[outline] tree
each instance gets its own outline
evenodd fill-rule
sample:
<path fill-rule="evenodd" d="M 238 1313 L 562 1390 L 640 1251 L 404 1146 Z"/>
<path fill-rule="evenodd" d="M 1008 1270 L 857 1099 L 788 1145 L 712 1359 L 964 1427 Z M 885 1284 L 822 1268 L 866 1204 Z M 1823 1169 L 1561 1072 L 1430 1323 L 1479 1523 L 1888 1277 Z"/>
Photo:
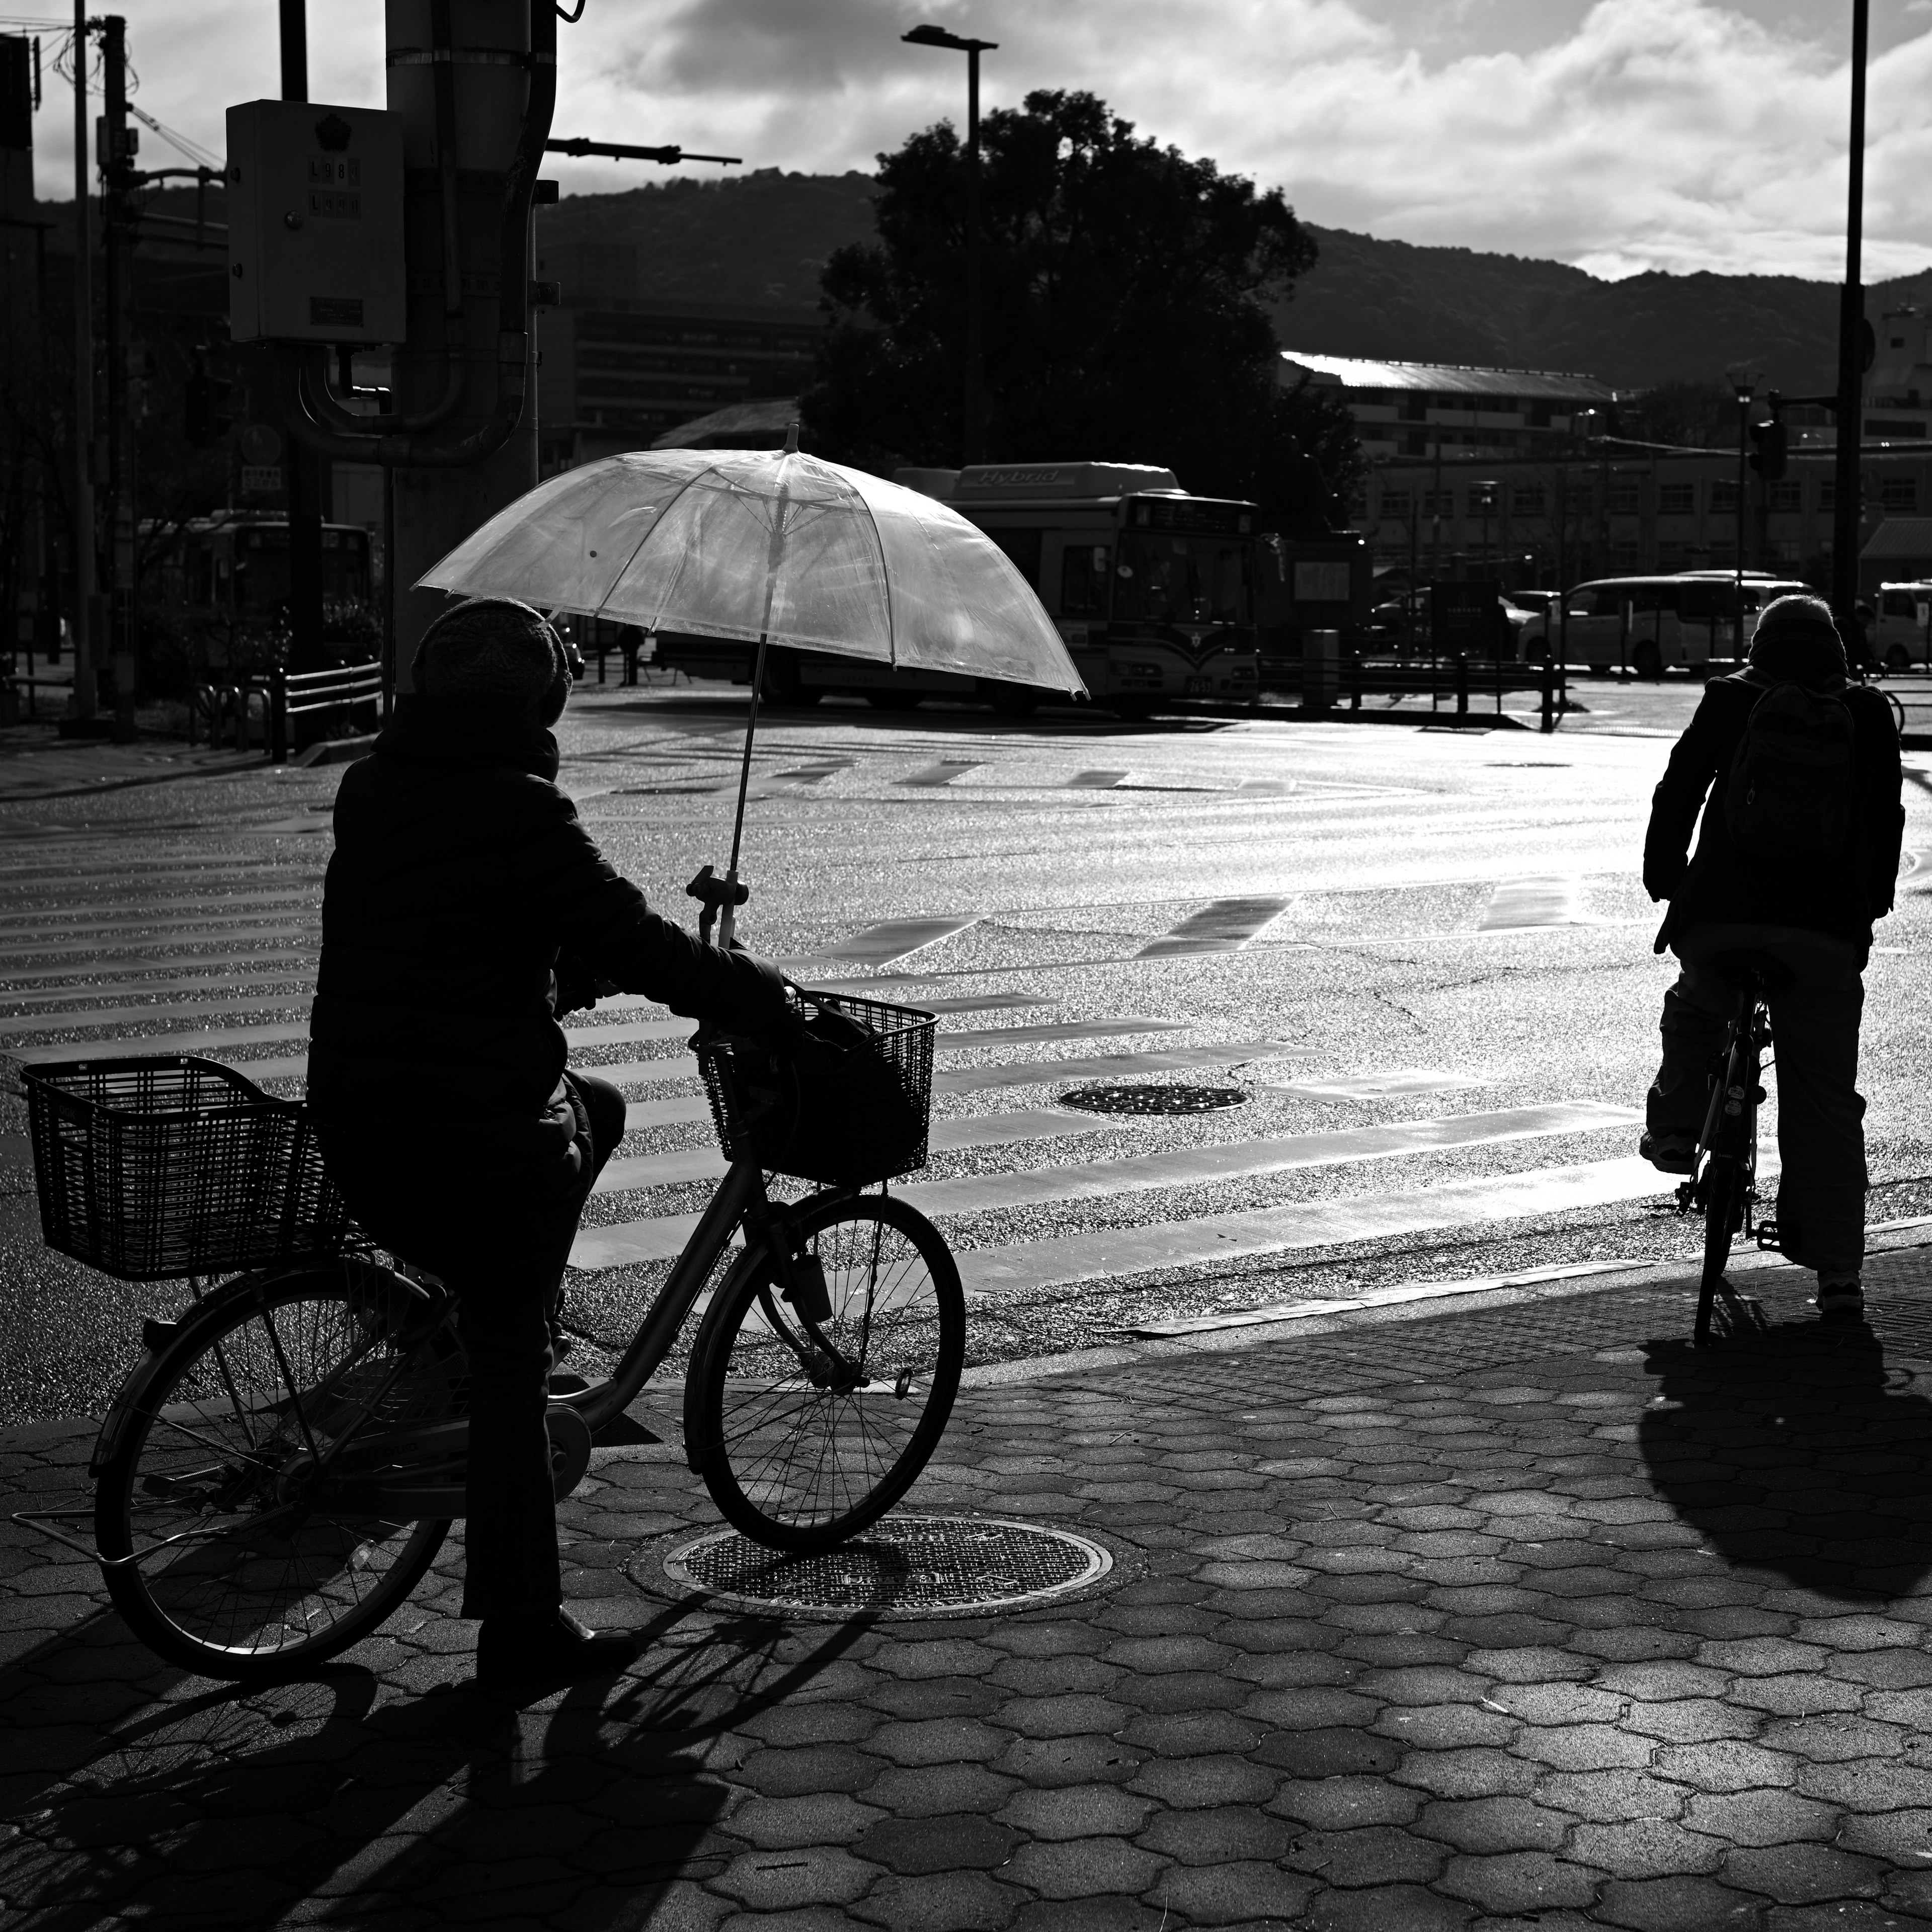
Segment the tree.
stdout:
<path fill-rule="evenodd" d="M 1738 407 L 1732 385 L 1720 378 L 1678 379 L 1660 383 L 1622 406 L 1622 433 L 1634 439 L 1684 447 L 1735 449 L 1738 436 Z"/>
<path fill-rule="evenodd" d="M 1352 420 L 1340 401 L 1318 390 L 1280 388 L 1278 345 L 1268 308 L 1314 265 L 1316 248 L 1280 194 L 1142 137 L 1090 93 L 1041 91 L 982 123 L 982 250 L 988 453 L 995 460 L 1088 458 L 1162 464 L 1199 493 L 1254 497 L 1286 526 L 1323 523 L 1344 503 L 1362 471 Z M 877 241 L 836 250 L 823 274 L 824 303 L 833 317 L 803 416 L 818 448 L 869 469 L 958 460 L 964 352 L 964 152 L 953 128 L 941 122 L 880 159 Z"/>

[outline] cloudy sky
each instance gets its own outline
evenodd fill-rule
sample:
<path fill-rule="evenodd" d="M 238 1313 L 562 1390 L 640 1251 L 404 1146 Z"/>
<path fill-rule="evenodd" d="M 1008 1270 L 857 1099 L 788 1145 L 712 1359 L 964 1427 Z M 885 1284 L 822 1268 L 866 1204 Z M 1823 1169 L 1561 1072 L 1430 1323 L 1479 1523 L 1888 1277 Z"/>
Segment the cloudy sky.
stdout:
<path fill-rule="evenodd" d="M 1145 132 L 1283 189 L 1305 218 L 1390 238 L 1557 258 L 1612 276 L 1648 268 L 1790 272 L 1834 280 L 1842 272 L 1850 0 L 586 0 L 580 24 L 562 28 L 557 132 L 742 154 L 746 165 L 813 172 L 862 169 L 914 128 L 963 112 L 963 60 L 898 42 L 904 27 L 927 19 L 1000 44 L 984 61 L 986 105 L 1015 104 L 1034 87 L 1091 88 Z M 1873 0 L 1865 254 L 1868 280 L 1932 265 L 1932 0 Z M 220 149 L 222 104 L 276 90 L 275 8 L 266 0 L 136 0 L 127 8 L 141 106 L 196 142 Z M 383 42 L 382 0 L 310 0 L 312 98 L 380 105 Z M 70 194 L 70 98 L 51 89 L 37 127 L 40 192 Z M 566 193 L 621 188 L 664 175 L 650 166 L 555 160 Z"/>

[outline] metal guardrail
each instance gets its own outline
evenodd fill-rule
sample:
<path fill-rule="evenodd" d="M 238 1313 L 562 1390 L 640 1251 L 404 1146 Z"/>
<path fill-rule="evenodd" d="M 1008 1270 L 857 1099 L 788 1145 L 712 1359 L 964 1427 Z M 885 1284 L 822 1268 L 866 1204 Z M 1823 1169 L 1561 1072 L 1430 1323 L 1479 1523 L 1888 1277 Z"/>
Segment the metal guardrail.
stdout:
<path fill-rule="evenodd" d="M 268 731 L 269 756 L 273 763 L 286 763 L 290 752 L 290 719 L 335 712 L 348 718 L 362 706 L 374 706 L 376 720 L 380 720 L 383 697 L 382 668 L 378 662 L 309 673 L 272 673 L 268 680 Z"/>
<path fill-rule="evenodd" d="M 27 694 L 24 716 L 30 720 L 38 718 L 37 692 L 42 688 L 70 696 L 74 686 L 70 679 L 39 678 L 15 671 L 0 672 L 0 726 L 17 723 L 22 715 L 19 694 L 24 689 Z"/>
<path fill-rule="evenodd" d="M 1305 710 L 1330 712 L 1344 707 L 1352 715 L 1361 712 L 1365 697 L 1428 698 L 1432 715 L 1448 708 L 1458 720 L 1471 716 L 1472 704 L 1492 706 L 1494 716 L 1502 716 L 1504 696 L 1514 693 L 1534 694 L 1544 732 L 1554 732 L 1567 698 L 1567 668 L 1559 664 L 1517 662 L 1456 654 L 1403 656 L 1364 654 L 1342 656 L 1325 663 L 1291 662 L 1264 668 L 1263 682 L 1275 688 L 1299 688 Z"/>

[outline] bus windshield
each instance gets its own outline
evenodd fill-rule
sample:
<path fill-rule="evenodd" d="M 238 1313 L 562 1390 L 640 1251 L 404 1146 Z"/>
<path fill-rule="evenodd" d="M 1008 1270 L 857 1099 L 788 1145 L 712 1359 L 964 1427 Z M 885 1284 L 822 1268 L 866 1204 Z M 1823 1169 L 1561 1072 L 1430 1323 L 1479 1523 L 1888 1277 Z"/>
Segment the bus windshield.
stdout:
<path fill-rule="evenodd" d="M 1127 531 L 1120 536 L 1112 614 L 1117 621 L 1144 621 L 1163 624 L 1198 622 L 1243 626 L 1252 622 L 1246 542 L 1232 536 Z"/>

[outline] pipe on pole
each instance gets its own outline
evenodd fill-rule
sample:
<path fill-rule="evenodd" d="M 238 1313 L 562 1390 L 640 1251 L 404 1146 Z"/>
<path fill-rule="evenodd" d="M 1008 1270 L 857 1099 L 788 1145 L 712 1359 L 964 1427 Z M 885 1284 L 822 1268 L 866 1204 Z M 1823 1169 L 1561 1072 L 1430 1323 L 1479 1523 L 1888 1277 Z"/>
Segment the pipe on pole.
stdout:
<path fill-rule="evenodd" d="M 94 659 L 98 590 L 98 536 L 92 479 L 94 424 L 92 242 L 89 217 L 87 70 L 88 27 L 84 0 L 75 0 L 74 40 L 75 223 L 74 278 L 75 328 L 73 412 L 75 475 L 73 516 L 74 584 L 72 614 L 74 673 L 70 716 L 77 719 L 92 719 L 97 707 Z"/>
<path fill-rule="evenodd" d="M 1834 481 L 1832 602 L 1841 634 L 1852 652 L 1861 645 L 1856 618 L 1859 540 L 1862 518 L 1860 456 L 1862 430 L 1864 308 L 1862 283 L 1862 225 L 1869 0 L 1853 0 L 1846 226 L 1846 265 L 1840 304 Z"/>
<path fill-rule="evenodd" d="M 290 437 L 285 454 L 289 547 L 290 670 L 301 673 L 322 668 L 324 659 L 322 550 L 326 459 Z M 305 0 L 279 0 L 280 89 L 284 100 L 304 102 L 308 98 Z M 272 352 L 290 357 L 296 352 L 283 346 Z"/>

